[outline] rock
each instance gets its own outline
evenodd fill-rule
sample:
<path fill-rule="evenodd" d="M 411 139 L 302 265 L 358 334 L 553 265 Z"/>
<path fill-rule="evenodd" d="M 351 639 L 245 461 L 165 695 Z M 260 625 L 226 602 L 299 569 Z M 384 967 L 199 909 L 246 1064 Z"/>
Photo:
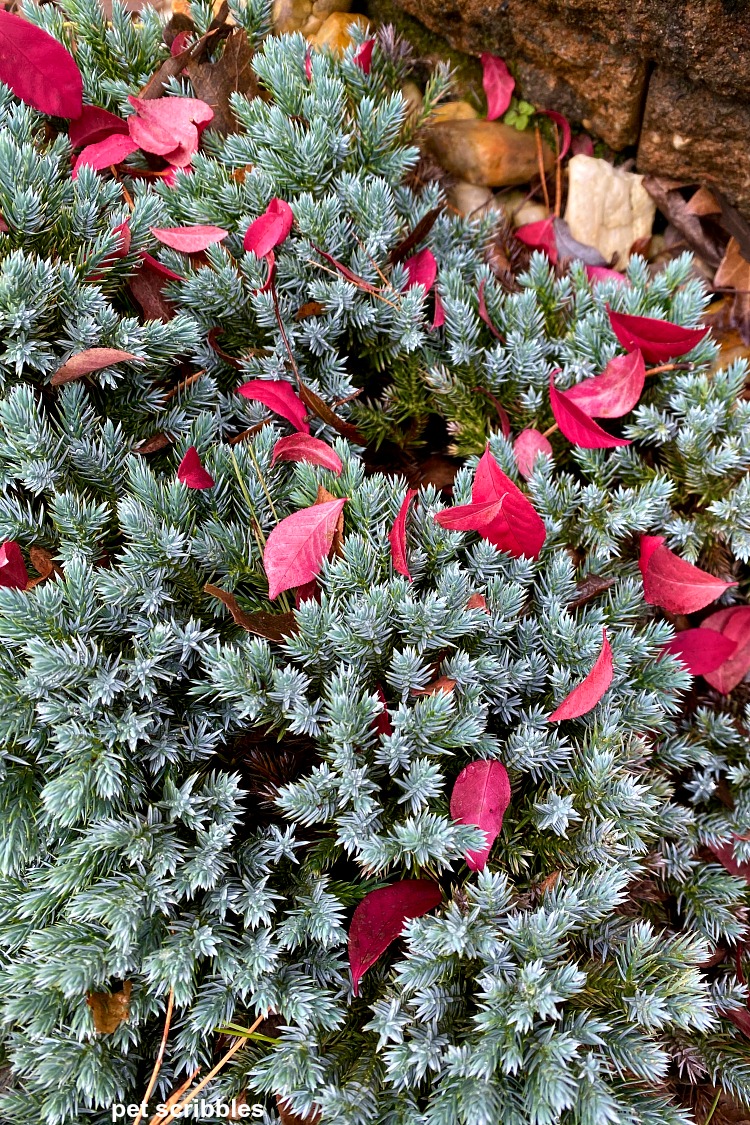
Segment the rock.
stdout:
<path fill-rule="evenodd" d="M 316 32 L 308 36 L 312 46 L 319 49 L 324 47 L 340 54 L 349 46 L 352 41 L 349 30 L 353 24 L 358 24 L 364 28 L 369 25 L 366 17 L 358 13 L 349 13 L 342 11 L 333 11 L 324 21 Z"/>
<path fill-rule="evenodd" d="M 655 204 L 642 185 L 643 176 L 617 168 L 606 161 L 583 155 L 575 155 L 568 163 L 569 186 L 565 218 L 573 238 L 584 244 L 595 247 L 608 262 L 615 255 L 615 267 L 621 269 L 626 266 L 631 246 L 638 239 L 650 236 L 655 215 Z"/>
<path fill-rule="evenodd" d="M 423 111 L 424 101 L 422 93 L 418 85 L 412 81 L 406 81 L 401 88 L 401 92 L 407 107 L 407 118 L 417 117 Z"/>
<path fill-rule="evenodd" d="M 437 106 L 430 117 L 430 124 L 435 124 L 441 122 L 457 120 L 476 120 L 480 116 L 478 110 L 467 101 L 461 100 L 455 101 L 448 101 Z"/>
<path fill-rule="evenodd" d="M 748 156 L 748 138 L 750 134 L 750 102 L 726 98 L 658 67 L 650 80 L 638 153 L 639 170 L 690 182 L 703 181 L 709 186 L 714 183 L 736 207 L 750 214 L 750 160 Z"/>
<path fill-rule="evenodd" d="M 461 215 L 468 216 L 481 212 L 491 204 L 495 197 L 490 189 L 464 181 L 457 181 L 447 192 L 448 203 Z"/>
<path fill-rule="evenodd" d="M 424 141 L 426 149 L 447 171 L 472 184 L 490 187 L 525 183 L 536 175 L 538 170 L 535 134 L 531 130 L 519 131 L 501 122 L 482 120 L 457 120 L 439 123 L 425 128 Z M 544 160 L 546 169 L 554 167 L 554 156 L 548 146 L 544 145 Z"/>
<path fill-rule="evenodd" d="M 317 33 L 328 16 L 334 12 L 348 12 L 351 7 L 351 0 L 275 0 L 273 7 L 273 19 L 274 31 L 279 34 L 287 32 L 299 31 L 308 36 Z"/>

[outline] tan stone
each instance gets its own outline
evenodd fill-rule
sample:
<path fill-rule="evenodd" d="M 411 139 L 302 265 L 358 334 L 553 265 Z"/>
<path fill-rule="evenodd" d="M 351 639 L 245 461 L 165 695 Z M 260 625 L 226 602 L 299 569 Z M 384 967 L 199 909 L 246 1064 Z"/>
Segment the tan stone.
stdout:
<path fill-rule="evenodd" d="M 299 31 L 308 36 L 317 33 L 330 14 L 334 12 L 348 12 L 351 7 L 351 0 L 274 0 L 273 11 L 274 30 L 279 33 Z"/>
<path fill-rule="evenodd" d="M 401 92 L 407 107 L 407 118 L 417 117 L 423 111 L 424 101 L 422 93 L 418 85 L 412 81 L 406 81 L 401 88 Z"/>
<path fill-rule="evenodd" d="M 535 135 L 530 131 L 519 131 L 498 121 L 482 120 L 447 121 L 430 126 L 425 131 L 425 146 L 434 158 L 448 171 L 469 183 L 492 187 L 525 183 L 538 173 L 538 168 Z M 549 170 L 554 164 L 554 156 L 546 144 L 543 149 L 545 165 Z"/>
<path fill-rule="evenodd" d="M 477 214 L 483 211 L 491 205 L 495 197 L 490 189 L 460 180 L 451 186 L 447 194 L 448 202 L 460 215 L 465 216 Z"/>
<path fill-rule="evenodd" d="M 369 25 L 366 17 L 358 13 L 353 13 L 333 11 L 325 20 L 317 31 L 309 37 L 311 45 L 316 48 L 327 48 L 340 54 L 352 43 L 350 32 L 351 25 L 358 24 L 365 29 Z"/>
<path fill-rule="evenodd" d="M 565 217 L 573 238 L 597 249 L 608 262 L 614 255 L 616 268 L 624 268 L 627 264 L 630 249 L 635 241 L 651 235 L 655 213 L 655 204 L 643 186 L 641 176 L 615 167 L 607 161 L 583 155 L 576 155 L 569 160 L 568 169 L 569 180 L 567 205 Z"/>
<path fill-rule="evenodd" d="M 455 101 L 448 101 L 437 106 L 430 117 L 430 124 L 436 124 L 441 122 L 459 120 L 474 120 L 480 117 L 478 110 L 467 101 L 461 100 Z"/>

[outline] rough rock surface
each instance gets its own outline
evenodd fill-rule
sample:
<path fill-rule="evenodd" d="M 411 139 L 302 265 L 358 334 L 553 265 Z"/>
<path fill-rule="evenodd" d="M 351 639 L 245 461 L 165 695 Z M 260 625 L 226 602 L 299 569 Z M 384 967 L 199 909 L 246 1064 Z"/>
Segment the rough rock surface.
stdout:
<path fill-rule="evenodd" d="M 655 215 L 655 203 L 642 184 L 642 176 L 615 167 L 607 161 L 583 155 L 575 155 L 568 164 L 569 184 L 565 218 L 573 238 L 587 245 L 595 247 L 608 262 L 614 258 L 615 267 L 621 269 L 627 265 L 630 250 L 634 242 L 651 234 Z"/>
<path fill-rule="evenodd" d="M 317 32 L 332 12 L 348 12 L 351 7 L 351 0 L 274 0 L 273 9 L 274 29 L 279 33 L 299 31 L 306 35 L 311 35 Z"/>

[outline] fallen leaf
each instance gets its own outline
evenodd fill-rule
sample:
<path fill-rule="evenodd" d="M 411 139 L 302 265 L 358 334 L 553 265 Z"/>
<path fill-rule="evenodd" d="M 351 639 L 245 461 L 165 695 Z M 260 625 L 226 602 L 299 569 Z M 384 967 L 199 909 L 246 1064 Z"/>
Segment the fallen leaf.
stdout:
<path fill-rule="evenodd" d="M 730 874 L 743 879 L 750 885 L 750 861 L 737 861 L 734 852 L 734 840 L 738 840 L 741 838 L 736 836 L 725 844 L 717 845 L 707 845 L 709 850 L 713 853 L 722 865 Z"/>
<path fill-rule="evenodd" d="M 445 323 L 445 309 L 438 290 L 435 287 L 434 294 L 434 310 L 433 319 L 430 327 L 433 330 L 443 326 Z"/>
<path fill-rule="evenodd" d="M 319 439 L 304 433 L 296 433 L 281 438 L 275 443 L 272 456 L 272 466 L 278 461 L 303 462 L 315 464 L 328 469 L 337 475 L 341 473 L 343 466 L 338 454 L 328 445 Z"/>
<path fill-rule="evenodd" d="M 615 578 L 607 578 L 594 574 L 589 574 L 576 584 L 576 596 L 566 605 L 569 610 L 579 608 L 592 600 L 600 594 L 611 588 L 615 583 Z"/>
<path fill-rule="evenodd" d="M 362 70 L 365 75 L 369 75 L 371 70 L 372 58 L 373 51 L 376 39 L 372 38 L 365 41 L 357 47 L 352 57 L 353 63 Z"/>
<path fill-rule="evenodd" d="M 558 253 L 555 232 L 555 225 L 552 217 L 539 221 L 525 224 L 516 229 L 515 234 L 517 239 L 532 249 L 541 251 L 546 254 L 550 262 L 554 265 L 558 259 Z"/>
<path fill-rule="evenodd" d="M 237 121 L 231 106 L 231 95 L 236 92 L 250 99 L 259 96 L 260 90 L 252 65 L 253 51 L 246 30 L 238 28 L 228 35 L 221 56 L 213 62 L 188 61 L 186 69 L 196 96 L 210 105 L 215 114 L 209 128 L 225 136 L 238 130 Z"/>
<path fill-rule="evenodd" d="M 371 294 L 376 294 L 380 292 L 376 287 L 355 273 L 332 255 L 311 244 L 313 250 L 317 253 L 343 277 L 343 278 L 362 290 Z"/>
<path fill-rule="evenodd" d="M 127 121 L 100 107 L 92 105 L 84 105 L 80 116 L 70 121 L 68 135 L 72 147 L 79 148 L 104 140 L 116 134 L 128 135 Z"/>
<path fill-rule="evenodd" d="M 490 612 L 484 595 L 476 593 L 470 596 L 466 604 L 466 609 L 480 609 L 489 614 Z"/>
<path fill-rule="evenodd" d="M 52 386 L 59 386 L 79 379 L 87 375 L 126 361 L 138 361 L 138 357 L 129 352 L 113 348 L 90 348 L 73 356 L 54 373 L 50 381 Z"/>
<path fill-rule="evenodd" d="M 715 671 L 730 658 L 737 648 L 737 643 L 719 632 L 706 628 L 689 628 L 677 633 L 673 639 L 663 646 L 662 651 L 678 658 L 693 676 L 704 675 Z"/>
<path fill-rule="evenodd" d="M 690 248 L 713 269 L 717 268 L 722 258 L 726 236 L 719 240 L 716 233 L 721 234 L 716 225 L 706 225 L 701 222 L 701 218 L 685 199 L 679 189 L 670 186 L 670 182 L 656 176 L 646 175 L 643 179 L 643 186 L 656 203 L 662 213 L 679 233 Z"/>
<path fill-rule="evenodd" d="M 450 694 L 455 688 L 457 681 L 451 677 L 441 676 L 422 688 L 415 688 L 411 690 L 411 695 L 415 697 L 433 696 L 439 693 Z"/>
<path fill-rule="evenodd" d="M 744 344 L 750 346 L 750 261 L 743 256 L 736 238 L 731 238 L 724 256 L 714 277 L 713 285 L 717 288 L 726 288 L 735 290 L 729 321 L 730 328 L 737 329 Z"/>
<path fill-rule="evenodd" d="M 568 694 L 562 702 L 548 718 L 548 722 L 556 722 L 580 717 L 592 710 L 601 699 L 610 686 L 613 678 L 613 663 L 611 647 L 607 637 L 606 629 L 602 629 L 603 639 L 601 652 L 586 678 Z"/>
<path fill-rule="evenodd" d="M 269 584 L 269 599 L 273 600 L 283 591 L 305 584 L 317 577 L 332 546 L 339 519 L 347 499 L 343 498 L 321 503 L 316 503 L 283 519 L 270 533 L 265 547 L 263 561 Z"/>
<path fill-rule="evenodd" d="M 661 608 L 672 614 L 690 614 L 704 608 L 737 583 L 724 581 L 704 571 L 679 557 L 662 543 L 654 547 L 652 541 L 654 537 L 641 537 L 641 569 L 643 577 L 644 598 L 647 603 Z"/>
<path fill-rule="evenodd" d="M 590 417 L 618 418 L 630 412 L 637 404 L 643 391 L 646 375 L 645 361 L 640 351 L 637 349 L 624 355 L 614 356 L 601 374 L 585 379 L 564 392 L 566 402 L 573 402 Z"/>
<path fill-rule="evenodd" d="M 389 539 L 393 569 L 411 581 L 412 577 L 409 570 L 407 553 L 406 526 L 409 508 L 412 501 L 417 494 L 417 489 L 409 489 L 406 493 L 395 520 L 389 532 Z"/>
<path fill-rule="evenodd" d="M 411 251 L 423 241 L 444 209 L 443 205 L 439 205 L 426 213 L 419 221 L 414 228 L 389 254 L 388 260 L 392 265 L 407 258 Z"/>
<path fill-rule="evenodd" d="M 5 587 L 23 590 L 27 588 L 29 580 L 27 571 L 20 547 L 15 541 L 9 540 L 0 544 L 0 587 Z"/>
<path fill-rule="evenodd" d="M 348 440 L 355 444 L 363 446 L 367 444 L 365 438 L 355 426 L 338 417 L 332 409 L 314 392 L 304 384 L 299 382 L 299 395 L 302 401 L 313 414 Z"/>
<path fill-rule="evenodd" d="M 181 461 L 177 471 L 177 479 L 191 489 L 202 490 L 214 487 L 215 481 L 204 468 L 201 462 L 195 446 L 190 446 Z"/>
<path fill-rule="evenodd" d="M 132 990 L 132 982 L 127 980 L 120 991 L 113 993 L 87 993 L 87 1003 L 92 1013 L 94 1025 L 96 1032 L 103 1035 L 113 1034 L 121 1024 L 128 1021 L 130 1013 L 129 1003 Z"/>
<path fill-rule="evenodd" d="M 321 1120 L 321 1113 L 318 1108 L 314 1108 L 308 1115 L 301 1116 L 292 1112 L 288 1107 L 286 1101 L 276 1094 L 276 1107 L 278 1112 L 281 1125 L 317 1125 Z"/>
<path fill-rule="evenodd" d="M 72 174 L 73 179 L 77 178 L 81 166 L 88 166 L 96 170 L 102 170 L 117 165 L 138 149 L 138 145 L 129 136 L 116 133 L 100 141 L 87 145 L 81 152 L 73 165 Z"/>
<path fill-rule="evenodd" d="M 404 880 L 370 892 L 364 897 L 355 910 L 349 930 L 348 948 L 354 996 L 359 995 L 359 984 L 363 975 L 379 958 L 393 941 L 399 937 L 407 920 L 422 916 L 442 903 L 442 895 L 439 885 L 428 880 Z"/>
<path fill-rule="evenodd" d="M 241 609 L 234 595 L 212 584 L 206 584 L 203 589 L 207 594 L 218 599 L 226 606 L 235 622 L 247 631 L 275 643 L 281 643 L 298 631 L 299 626 L 293 613 L 274 614 L 263 611 L 248 613 Z"/>
<path fill-rule="evenodd" d="M 162 432 L 158 432 L 134 446 L 133 452 L 139 455 L 143 455 L 159 451 L 170 446 L 174 443 L 174 438 L 169 435 Z"/>
<path fill-rule="evenodd" d="M 308 318 L 323 315 L 325 311 L 324 303 L 314 300 L 303 303 L 294 315 L 294 320 L 298 322 Z"/>
<path fill-rule="evenodd" d="M 716 630 L 735 642 L 737 647 L 732 655 L 714 671 L 705 673 L 704 678 L 713 688 L 723 694 L 727 694 L 742 682 L 750 669 L 750 606 L 743 605 L 720 610 L 705 618 L 701 623 L 701 629 Z"/>
<path fill-rule="evenodd" d="M 283 242 L 290 233 L 294 219 L 292 210 L 286 202 L 278 198 L 273 198 L 269 203 L 266 211 L 251 223 L 246 232 L 243 241 L 244 250 L 254 253 L 259 258 L 265 257 L 270 254 L 272 250 Z"/>
<path fill-rule="evenodd" d="M 529 479 L 532 474 L 537 455 L 541 454 L 546 457 L 552 457 L 552 448 L 546 437 L 539 431 L 533 428 L 521 431 L 515 440 L 513 446 L 514 455 L 519 472 L 525 479 Z"/>
<path fill-rule="evenodd" d="M 510 421 L 507 412 L 502 404 L 494 394 L 486 389 L 481 387 L 475 387 L 474 391 L 487 397 L 493 404 L 497 412 L 500 421 L 501 431 L 505 437 L 509 437 L 511 433 Z"/>
<path fill-rule="evenodd" d="M 567 439 L 579 447 L 589 449 L 622 447 L 629 445 L 630 441 L 610 434 L 602 428 L 572 400 L 568 397 L 567 392 L 559 392 L 554 384 L 554 371 L 550 374 L 549 393 L 551 409 L 560 430 Z"/>
<path fill-rule="evenodd" d="M 446 509 L 436 514 L 434 520 L 444 529 L 461 532 L 476 531 L 485 538 L 484 533 L 490 529 L 502 510 L 503 504 L 503 498 L 491 501 L 475 502 Z"/>
<path fill-rule="evenodd" d="M 141 254 L 140 268 L 132 274 L 129 280 L 129 288 L 132 296 L 141 308 L 146 319 L 160 320 L 166 322 L 170 321 L 175 315 L 174 305 L 163 296 L 163 290 L 167 280 L 159 263 L 149 255 Z"/>
<path fill-rule="evenodd" d="M 180 168 L 189 166 L 194 154 L 198 151 L 201 131 L 213 119 L 213 109 L 200 99 L 174 96 L 146 99 L 129 95 L 128 100 L 135 111 L 127 120 L 130 135 L 135 143 L 146 152 L 164 157 L 168 164 Z"/>
<path fill-rule="evenodd" d="M 26 589 L 31 589 L 53 575 L 62 575 L 63 571 L 54 561 L 52 554 L 46 549 L 38 547 L 31 547 L 29 551 L 30 561 L 38 573 L 38 577 L 28 581 Z"/>
<path fill-rule="evenodd" d="M 253 379 L 237 388 L 238 393 L 249 400 L 262 402 L 266 407 L 287 420 L 300 432 L 309 433 L 309 426 L 305 419 L 306 415 L 305 405 L 289 383 L 284 380 L 269 380 Z"/>
<path fill-rule="evenodd" d="M 468 764 L 456 778 L 450 800 L 450 815 L 459 824 L 474 825 L 485 831 L 486 841 L 484 848 L 466 853 L 465 858 L 467 864 L 472 871 L 483 870 L 494 842 L 502 828 L 503 818 L 511 798 L 511 790 L 507 769 L 497 760 L 478 760 Z"/>
<path fill-rule="evenodd" d="M 697 329 L 686 328 L 661 319 L 630 315 L 613 311 L 607 304 L 607 310 L 613 333 L 620 343 L 629 351 L 640 349 L 646 361 L 653 363 L 664 363 L 683 356 L 695 348 L 710 330 L 706 327 Z"/>
<path fill-rule="evenodd" d="M 488 448 L 480 459 L 472 486 L 472 502 L 478 504 L 502 501 L 502 509 L 495 520 L 482 536 L 500 550 L 506 551 L 515 557 L 524 556 L 536 559 L 546 539 L 546 526 L 528 499 L 502 471 Z"/>
<path fill-rule="evenodd" d="M 485 289 L 486 279 L 482 278 L 478 288 L 478 313 L 480 317 L 489 328 L 495 337 L 503 343 L 505 343 L 505 338 L 498 330 L 495 326 L 491 318 L 487 309 L 485 295 Z"/>
<path fill-rule="evenodd" d="M 570 261 L 575 260 L 583 262 L 586 266 L 603 268 L 608 266 L 607 261 L 596 247 L 580 241 L 573 237 L 568 222 L 564 219 L 555 216 L 553 221 L 555 244 L 557 248 L 558 258 L 562 261 Z"/>
<path fill-rule="evenodd" d="M 404 288 L 409 289 L 418 284 L 422 286 L 426 294 L 433 288 L 437 275 L 437 263 L 432 253 L 427 247 L 407 259 L 403 263 L 407 271 L 407 281 Z"/>
<path fill-rule="evenodd" d="M 220 241 L 227 237 L 228 232 L 222 228 L 210 225 L 197 225 L 186 227 L 160 228 L 150 228 L 152 234 L 160 243 L 183 253 L 198 253 L 204 251 L 207 247 Z"/>
<path fill-rule="evenodd" d="M 503 59 L 486 52 L 481 54 L 480 58 L 483 74 L 483 86 L 487 100 L 487 120 L 491 121 L 503 116 L 509 108 L 515 85 L 515 81 Z"/>
<path fill-rule="evenodd" d="M 700 187 L 686 203 L 686 207 L 689 213 L 700 217 L 721 214 L 721 206 L 709 190 L 704 187 Z"/>
<path fill-rule="evenodd" d="M 80 71 L 72 55 L 57 39 L 36 25 L 8 11 L 0 9 L 0 81 L 4 82 L 20 100 L 42 113 L 65 118 L 76 118 L 81 115 L 83 82 Z"/>
<path fill-rule="evenodd" d="M 627 278 L 619 271 L 604 267 L 586 264 L 585 269 L 588 279 L 593 282 L 606 282 L 613 281 L 621 283 L 627 283 Z"/>
<path fill-rule="evenodd" d="M 382 709 L 376 717 L 374 723 L 374 728 L 379 735 L 387 736 L 393 733 L 393 730 L 388 709 L 386 697 L 381 686 L 378 685 L 377 690 L 378 698 L 382 705 Z"/>

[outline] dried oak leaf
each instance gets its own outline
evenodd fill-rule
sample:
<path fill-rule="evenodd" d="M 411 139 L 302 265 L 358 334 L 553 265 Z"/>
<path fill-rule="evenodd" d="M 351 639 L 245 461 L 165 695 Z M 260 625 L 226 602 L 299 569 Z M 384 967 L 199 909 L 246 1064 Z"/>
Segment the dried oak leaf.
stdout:
<path fill-rule="evenodd" d="M 235 29 L 227 38 L 222 55 L 214 62 L 198 62 L 193 59 L 188 60 L 186 69 L 195 93 L 195 97 L 206 102 L 214 110 L 214 118 L 208 127 L 224 135 L 236 132 L 237 122 L 230 104 L 230 96 L 235 91 L 251 98 L 259 96 L 260 90 L 252 67 L 253 51 L 244 29 Z"/>
<path fill-rule="evenodd" d="M 263 611 L 248 613 L 242 610 L 233 594 L 209 583 L 204 586 L 204 591 L 222 602 L 228 609 L 234 621 L 248 632 L 276 643 L 281 643 L 299 629 L 293 613 L 274 614 Z"/>
<path fill-rule="evenodd" d="M 736 238 L 731 237 L 724 256 L 716 272 L 713 285 L 718 288 L 730 288 L 735 290 L 729 319 L 730 327 L 737 329 L 744 343 L 750 346 L 750 260 L 744 256 Z"/>
<path fill-rule="evenodd" d="M 37 547 L 31 547 L 29 553 L 31 563 L 37 571 L 39 576 L 29 581 L 26 588 L 30 589 L 44 581 L 53 574 L 62 575 L 62 570 L 54 561 L 50 552 L 43 548 Z"/>
<path fill-rule="evenodd" d="M 367 441 L 355 426 L 339 418 L 329 406 L 312 390 L 300 382 L 298 388 L 299 397 L 309 410 L 325 423 L 329 425 L 348 440 L 356 444 L 365 445 Z"/>
<path fill-rule="evenodd" d="M 133 984 L 129 981 L 125 981 L 121 990 L 114 993 L 87 993 L 87 1003 L 92 1012 L 95 1029 L 99 1034 L 108 1035 L 116 1031 L 118 1027 L 129 1019 L 129 1003 Z"/>

